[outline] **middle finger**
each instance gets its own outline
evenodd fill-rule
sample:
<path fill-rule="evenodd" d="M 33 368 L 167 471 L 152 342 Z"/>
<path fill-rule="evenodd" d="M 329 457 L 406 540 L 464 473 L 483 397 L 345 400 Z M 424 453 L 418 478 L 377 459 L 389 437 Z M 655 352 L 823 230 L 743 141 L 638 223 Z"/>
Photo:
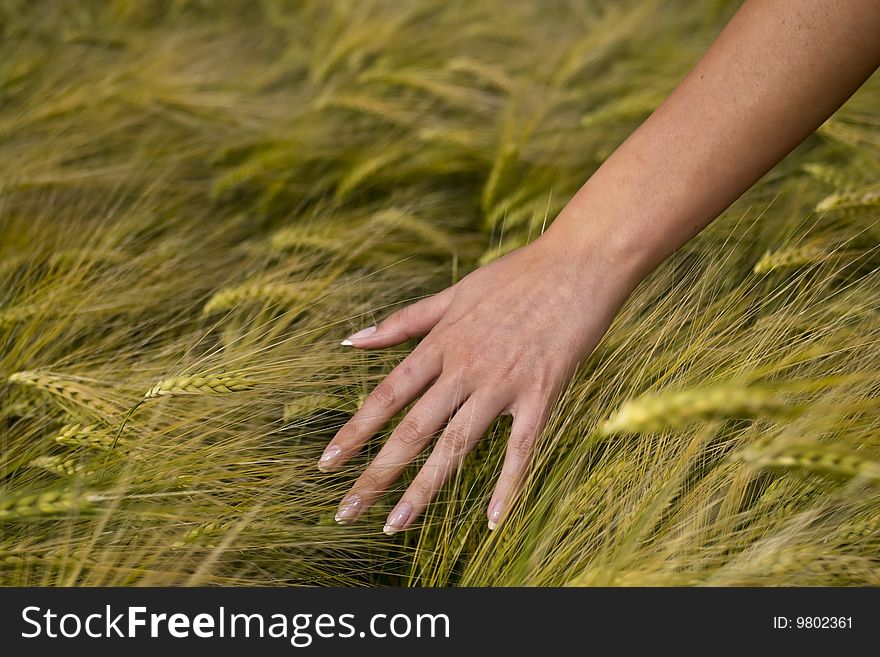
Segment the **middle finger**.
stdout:
<path fill-rule="evenodd" d="M 433 436 L 449 419 L 464 401 L 468 391 L 464 389 L 460 379 L 441 376 L 417 402 L 392 433 L 388 440 L 369 466 L 361 475 L 340 504 L 336 519 L 340 523 L 352 522 L 374 503 L 399 477 L 408 464 L 427 446 Z"/>

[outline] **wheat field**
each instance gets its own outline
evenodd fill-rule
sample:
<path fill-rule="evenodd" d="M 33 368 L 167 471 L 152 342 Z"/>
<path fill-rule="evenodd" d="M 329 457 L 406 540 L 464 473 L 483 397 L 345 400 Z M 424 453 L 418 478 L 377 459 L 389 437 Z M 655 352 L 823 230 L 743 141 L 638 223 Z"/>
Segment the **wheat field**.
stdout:
<path fill-rule="evenodd" d="M 389 538 L 381 527 L 405 480 L 359 523 L 341 528 L 333 522 L 336 505 L 387 432 L 339 474 L 321 474 L 316 467 L 321 450 L 367 394 L 413 345 L 364 353 L 339 347 L 340 339 L 406 303 L 440 290 L 476 267 L 535 239 L 588 176 L 670 92 L 736 8 L 735 2 L 627 1 L 492 2 L 488 0 L 225 2 L 205 0 L 39 2 L 0 0 L 0 585 L 692 586 L 880 585 L 880 80 L 876 75 L 842 109 L 708 228 L 643 282 L 559 402 L 540 443 L 533 470 L 507 521 L 491 533 L 485 514 L 510 425 L 499 419 L 417 527 Z"/>

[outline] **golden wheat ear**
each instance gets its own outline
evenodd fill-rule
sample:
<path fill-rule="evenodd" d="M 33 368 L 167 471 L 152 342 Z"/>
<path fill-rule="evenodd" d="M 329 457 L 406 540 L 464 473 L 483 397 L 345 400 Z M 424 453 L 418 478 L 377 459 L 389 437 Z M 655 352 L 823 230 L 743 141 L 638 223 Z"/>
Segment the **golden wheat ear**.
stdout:
<path fill-rule="evenodd" d="M 186 395 L 205 395 L 226 394 L 251 390 L 255 387 L 256 383 L 241 375 L 229 373 L 216 375 L 188 375 L 173 377 L 160 381 L 144 394 L 143 400 L 148 400 L 163 396 Z"/>

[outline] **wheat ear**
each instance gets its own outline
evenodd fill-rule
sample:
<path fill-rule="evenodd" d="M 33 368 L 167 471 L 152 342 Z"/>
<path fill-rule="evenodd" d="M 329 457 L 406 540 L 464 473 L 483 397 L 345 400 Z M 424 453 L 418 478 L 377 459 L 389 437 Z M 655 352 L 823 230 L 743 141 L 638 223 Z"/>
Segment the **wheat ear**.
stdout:
<path fill-rule="evenodd" d="M 785 409 L 794 410 L 787 403 L 785 397 L 778 392 L 767 388 L 720 385 L 709 387 L 647 394 L 625 403 L 600 427 L 602 434 L 631 433 L 659 431 L 665 428 L 682 426 L 695 421 L 724 418 L 751 417 L 764 413 L 775 412 Z"/>
<path fill-rule="evenodd" d="M 789 470 L 796 470 L 849 479 L 855 478 L 880 485 L 880 462 L 857 453 L 821 443 L 807 442 L 803 443 L 790 443 L 777 446 L 772 445 L 743 450 L 736 458 L 757 468 L 767 468 Z"/>
<path fill-rule="evenodd" d="M 203 314 L 208 315 L 227 311 L 245 302 L 254 300 L 271 304 L 287 304 L 298 301 L 304 297 L 303 285 L 250 282 L 221 289 L 210 298 L 203 308 Z"/>
<path fill-rule="evenodd" d="M 880 189 L 874 188 L 869 189 L 864 189 L 846 193 L 835 193 L 826 197 L 819 202 L 816 207 L 816 211 L 821 213 L 834 211 L 835 212 L 863 210 L 880 207 Z"/>
<path fill-rule="evenodd" d="M 255 383 L 237 374 L 228 373 L 215 375 L 193 375 L 172 377 L 159 382 L 146 392 L 143 399 L 147 400 L 167 395 L 208 394 L 223 394 L 246 391 L 254 388 Z"/>
<path fill-rule="evenodd" d="M 50 490 L 37 493 L 14 494 L 7 496 L 0 496 L 0 521 L 15 520 L 47 515 L 55 515 L 84 510 L 90 506 L 93 498 L 87 494 L 61 490 Z"/>
<path fill-rule="evenodd" d="M 33 467 L 37 467 L 62 477 L 70 477 L 83 476 L 90 477 L 95 474 L 94 470 L 89 469 L 87 465 L 83 462 L 81 458 L 75 457 L 53 455 L 34 458 L 29 464 Z"/>
<path fill-rule="evenodd" d="M 798 267 L 821 261 L 827 257 L 827 250 L 820 242 L 811 242 L 806 244 L 784 248 L 775 251 L 767 250 L 752 269 L 755 274 L 761 274 L 781 269 Z"/>
<path fill-rule="evenodd" d="M 91 448 L 103 450 L 109 450 L 113 442 L 113 436 L 111 432 L 98 424 L 85 425 L 81 423 L 72 423 L 64 426 L 54 438 L 56 443 L 72 448 Z M 125 440 L 121 440 L 119 444 L 124 444 Z"/>
<path fill-rule="evenodd" d="M 314 393 L 305 395 L 285 404 L 283 412 L 283 418 L 285 422 L 289 422 L 306 417 L 323 411 L 334 410 L 343 411 L 354 406 L 351 400 L 328 394 L 322 393 Z"/>
<path fill-rule="evenodd" d="M 101 416 L 111 416 L 116 412 L 111 406 L 90 392 L 87 387 L 82 386 L 78 381 L 49 372 L 37 371 L 20 371 L 9 376 L 9 382 L 30 386 L 48 393 L 51 395 L 75 404 Z"/>
<path fill-rule="evenodd" d="M 171 544 L 171 549 L 179 549 L 190 545 L 199 544 L 204 548 L 211 549 L 217 546 L 211 540 L 233 529 L 238 521 L 229 521 L 227 522 L 212 522 L 200 525 L 185 532 L 181 538 Z M 202 542 L 207 539 L 207 543 Z"/>
<path fill-rule="evenodd" d="M 815 179 L 836 190 L 841 191 L 847 191 L 852 188 L 852 183 L 845 175 L 835 168 L 819 163 L 809 163 L 802 166 L 802 169 Z"/>

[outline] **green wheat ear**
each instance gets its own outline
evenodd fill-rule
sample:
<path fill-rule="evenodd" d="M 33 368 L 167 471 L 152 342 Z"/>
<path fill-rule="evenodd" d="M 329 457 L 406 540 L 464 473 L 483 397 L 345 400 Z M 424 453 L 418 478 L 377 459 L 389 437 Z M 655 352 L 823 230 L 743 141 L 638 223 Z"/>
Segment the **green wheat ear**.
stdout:
<path fill-rule="evenodd" d="M 0 311 L 0 328 L 11 326 L 35 316 L 39 313 L 44 310 L 41 306 L 33 304 L 27 304 L 6 308 Z"/>
<path fill-rule="evenodd" d="M 796 410 L 782 393 L 768 388 L 726 385 L 647 394 L 625 403 L 599 428 L 602 434 L 653 432 L 673 427 L 680 427 L 694 422 L 715 419 L 754 417 L 765 413 L 792 412 Z"/>
<path fill-rule="evenodd" d="M 816 206 L 816 212 L 822 213 L 829 212 L 850 212 L 880 208 L 880 190 L 875 185 L 869 188 L 847 192 L 834 193 L 821 200 Z"/>
<path fill-rule="evenodd" d="M 97 424 L 85 425 L 81 423 L 73 423 L 64 426 L 54 438 L 56 443 L 72 448 L 90 448 L 102 450 L 109 450 L 113 444 L 113 433 L 104 426 Z M 123 446 L 128 442 L 122 439 L 116 442 L 118 446 Z"/>
<path fill-rule="evenodd" d="M 20 371 L 8 376 L 8 382 L 31 387 L 44 392 L 57 399 L 71 403 L 80 409 L 97 416 L 106 418 L 115 415 L 116 409 L 97 395 L 97 391 L 77 378 L 44 371 Z"/>
<path fill-rule="evenodd" d="M 91 469 L 88 464 L 78 457 L 53 455 L 47 456 L 37 457 L 30 462 L 30 466 L 43 469 L 47 471 L 63 477 L 85 477 L 89 478 L 95 475 L 95 470 Z"/>
<path fill-rule="evenodd" d="M 224 288 L 215 293 L 208 301 L 203 308 L 203 314 L 208 315 L 225 312 L 241 304 L 257 302 L 268 304 L 280 304 L 284 305 L 294 303 L 304 298 L 316 286 L 298 284 L 250 282 Z"/>
<path fill-rule="evenodd" d="M 761 444 L 742 451 L 736 459 L 755 467 L 761 468 L 800 471 L 847 479 L 859 479 L 876 485 L 880 484 L 880 461 L 871 458 L 850 450 L 837 446 L 814 442 L 800 442 L 802 443 Z"/>
<path fill-rule="evenodd" d="M 252 390 L 256 383 L 240 375 L 234 374 L 221 374 L 219 375 L 190 375 L 173 377 L 160 381 L 144 394 L 143 400 L 147 400 L 168 395 L 201 395 L 224 394 Z"/>
<path fill-rule="evenodd" d="M 290 422 L 324 411 L 356 411 L 356 403 L 351 400 L 339 396 L 322 393 L 306 394 L 285 404 L 283 411 L 283 421 Z"/>
<path fill-rule="evenodd" d="M 49 490 L 36 493 L 29 493 L 0 496 L 0 521 L 12 521 L 43 516 L 66 515 L 74 511 L 81 511 L 89 508 L 96 498 L 89 493 L 64 490 Z"/>
<path fill-rule="evenodd" d="M 827 245 L 822 241 L 817 240 L 801 245 L 788 247 L 773 251 L 767 250 L 756 264 L 753 270 L 754 274 L 762 274 L 777 270 L 794 268 L 819 262 L 828 257 Z"/>
<path fill-rule="evenodd" d="M 838 169 L 819 163 L 807 163 L 801 168 L 813 178 L 838 191 L 846 191 L 852 188 L 852 181 L 843 173 Z"/>

